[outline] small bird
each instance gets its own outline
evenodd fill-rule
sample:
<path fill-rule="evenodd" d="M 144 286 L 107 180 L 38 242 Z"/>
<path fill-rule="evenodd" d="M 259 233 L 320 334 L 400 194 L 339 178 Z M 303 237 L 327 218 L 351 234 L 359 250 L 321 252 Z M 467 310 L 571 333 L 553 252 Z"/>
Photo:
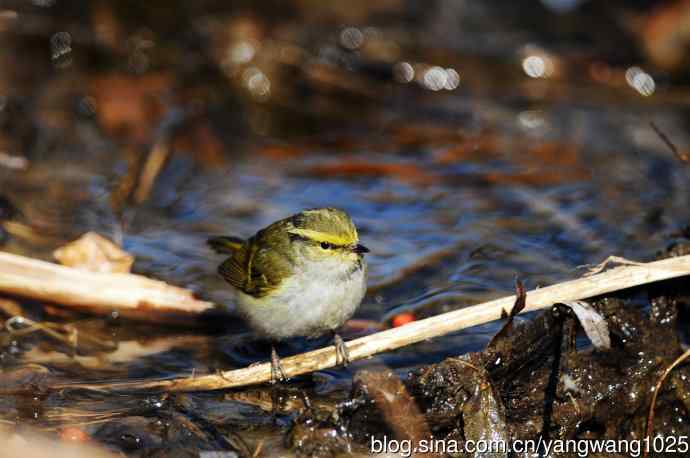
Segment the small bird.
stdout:
<path fill-rule="evenodd" d="M 356 227 L 347 213 L 334 207 L 306 210 L 273 223 L 246 240 L 230 236 L 212 237 L 207 242 L 216 252 L 231 255 L 218 268 L 219 274 L 235 288 L 238 311 L 255 333 L 271 340 L 271 368 L 272 382 L 286 380 L 274 342 L 297 336 L 312 338 L 331 332 L 334 338 L 337 364 L 348 365 L 349 359 L 346 346 L 337 331 L 355 312 L 365 295 L 367 284 L 367 266 L 363 255 L 370 250 L 360 244 Z"/>

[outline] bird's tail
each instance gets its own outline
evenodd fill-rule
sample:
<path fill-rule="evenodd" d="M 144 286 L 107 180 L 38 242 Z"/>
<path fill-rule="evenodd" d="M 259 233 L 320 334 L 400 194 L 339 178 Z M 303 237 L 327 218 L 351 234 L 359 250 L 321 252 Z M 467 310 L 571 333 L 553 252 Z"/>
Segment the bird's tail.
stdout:
<path fill-rule="evenodd" d="M 238 237 L 230 236 L 218 236 L 207 239 L 207 244 L 216 252 L 220 254 L 231 254 L 240 249 L 244 243 L 244 240 Z"/>

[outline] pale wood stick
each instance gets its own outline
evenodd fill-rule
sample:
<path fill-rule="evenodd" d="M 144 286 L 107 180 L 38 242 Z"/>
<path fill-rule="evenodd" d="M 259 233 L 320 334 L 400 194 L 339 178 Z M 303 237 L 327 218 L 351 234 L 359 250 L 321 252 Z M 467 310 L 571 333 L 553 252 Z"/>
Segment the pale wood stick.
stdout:
<path fill-rule="evenodd" d="M 194 317 L 215 307 L 212 303 L 196 299 L 191 291 L 139 275 L 120 273 L 100 273 L 72 268 L 4 252 L 0 252 L 0 292 L 85 309 L 94 313 L 109 313 L 114 310 L 127 317 L 146 319 L 179 321 L 175 318 Z"/>
<path fill-rule="evenodd" d="M 690 275 L 690 255 L 638 265 L 627 265 L 589 276 L 529 291 L 526 297 L 527 304 L 522 313 L 547 308 L 554 304 L 584 299 L 636 286 L 667 279 Z M 509 296 L 421 320 L 353 340 L 346 343 L 350 360 L 356 360 L 366 358 L 378 353 L 392 350 L 415 343 L 499 319 L 505 310 L 506 314 L 515 302 L 515 296 Z M 271 375 L 270 363 L 264 363 L 211 375 L 147 382 L 129 382 L 113 385 L 109 383 L 108 387 L 165 389 L 179 391 L 210 390 L 246 386 L 270 381 Z M 335 347 L 330 346 L 324 348 L 282 359 L 281 363 L 285 374 L 289 377 L 334 367 L 336 363 Z M 66 384 L 71 387 L 77 386 L 95 388 L 100 385 Z"/>

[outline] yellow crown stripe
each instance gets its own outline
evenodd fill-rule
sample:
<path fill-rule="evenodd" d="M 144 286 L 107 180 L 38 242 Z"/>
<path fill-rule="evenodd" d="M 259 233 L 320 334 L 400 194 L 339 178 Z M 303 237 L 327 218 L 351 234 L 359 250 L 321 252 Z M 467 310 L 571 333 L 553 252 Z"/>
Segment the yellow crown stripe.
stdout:
<path fill-rule="evenodd" d="M 327 242 L 337 246 L 346 246 L 354 243 L 358 240 L 339 236 L 338 235 L 325 233 L 309 229 L 295 228 L 288 230 L 289 233 L 305 238 L 318 242 Z"/>

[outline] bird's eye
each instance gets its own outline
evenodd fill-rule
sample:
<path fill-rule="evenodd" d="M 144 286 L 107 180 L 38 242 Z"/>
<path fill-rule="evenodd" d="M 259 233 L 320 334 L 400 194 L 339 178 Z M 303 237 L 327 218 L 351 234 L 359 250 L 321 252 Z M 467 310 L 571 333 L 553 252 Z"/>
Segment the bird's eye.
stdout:
<path fill-rule="evenodd" d="M 331 244 L 327 242 L 320 242 L 322 243 L 320 245 L 322 249 L 329 249 L 331 248 Z"/>

